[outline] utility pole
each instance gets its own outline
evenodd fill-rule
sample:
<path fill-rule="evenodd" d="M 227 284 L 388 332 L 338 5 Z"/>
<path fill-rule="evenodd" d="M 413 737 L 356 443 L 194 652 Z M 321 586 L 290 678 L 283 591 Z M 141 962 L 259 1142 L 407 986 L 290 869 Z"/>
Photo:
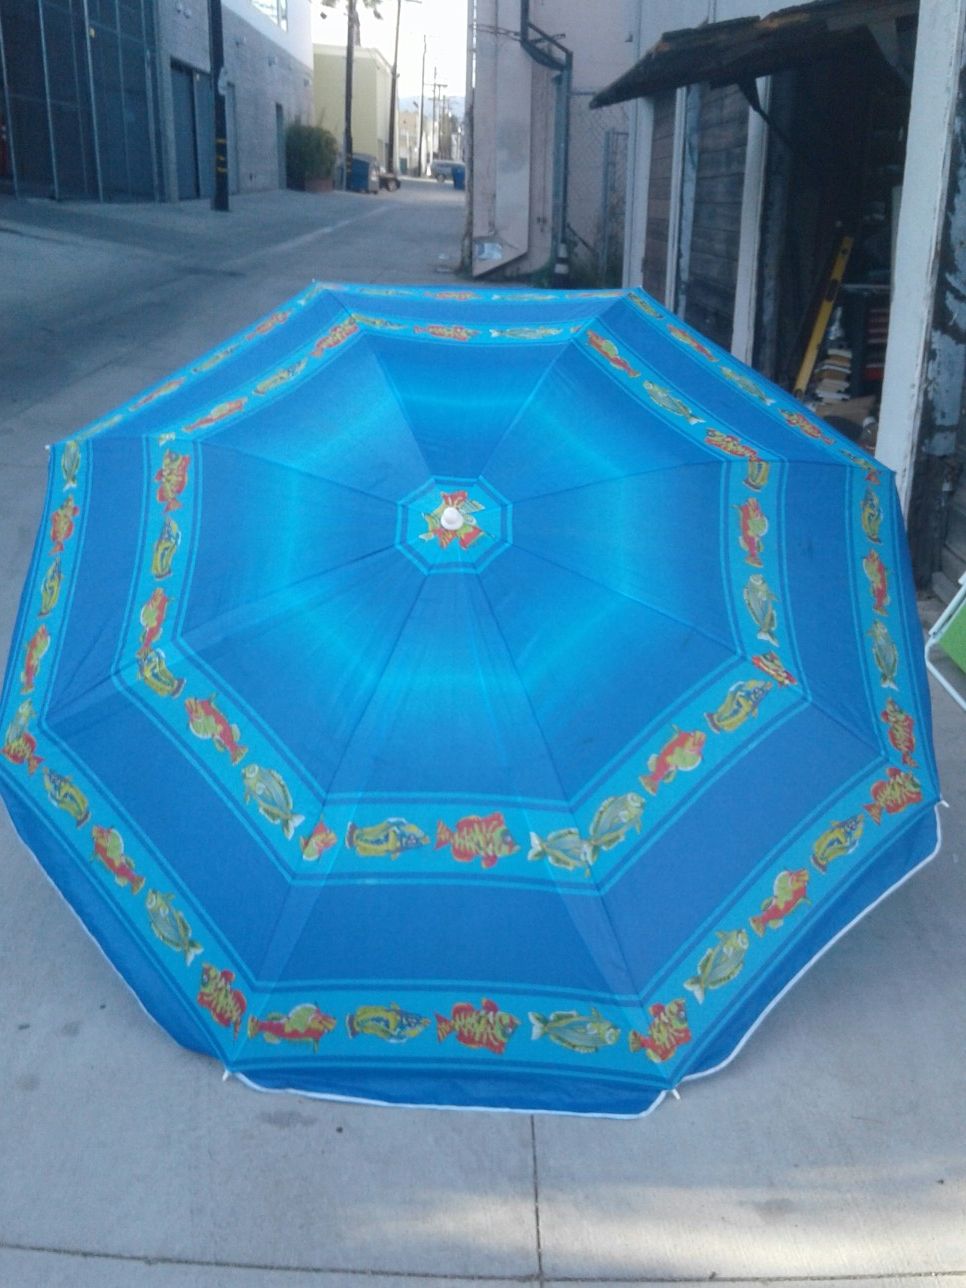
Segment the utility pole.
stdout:
<path fill-rule="evenodd" d="M 437 79 L 437 69 L 434 65 L 433 74 L 433 113 L 432 117 L 431 156 L 436 151 L 438 142 L 437 135 L 437 97 L 438 91 L 448 87 L 448 83 L 440 83 Z"/>
<path fill-rule="evenodd" d="M 344 164 L 343 169 L 343 189 L 348 192 L 352 159 L 352 136 L 351 129 L 353 82 L 353 66 L 357 0 L 347 0 L 347 38 L 346 61 L 345 102 L 345 115 L 343 149 Z"/>
<path fill-rule="evenodd" d="M 430 143 L 430 161 L 435 159 L 437 129 L 437 68 L 434 64 L 433 73 L 432 123 Z"/>
<path fill-rule="evenodd" d="M 224 61 L 222 10 L 221 0 L 208 0 L 210 61 L 214 106 L 214 159 L 215 163 L 214 184 L 211 205 L 213 211 L 229 212 L 228 158 L 227 149 L 227 118 L 226 101 L 227 85 Z"/>
<path fill-rule="evenodd" d="M 421 178 L 424 174 L 423 161 L 424 119 L 425 68 L 427 48 L 427 39 L 424 34 L 421 76 L 421 88 L 419 108 L 418 164 L 418 173 Z"/>
<path fill-rule="evenodd" d="M 396 172 L 396 124 L 397 102 L 398 60 L 399 41 L 402 5 L 402 0 L 397 0 L 397 9 L 394 48 L 394 53 L 391 78 L 391 94 L 389 111 L 387 168 L 391 174 Z"/>

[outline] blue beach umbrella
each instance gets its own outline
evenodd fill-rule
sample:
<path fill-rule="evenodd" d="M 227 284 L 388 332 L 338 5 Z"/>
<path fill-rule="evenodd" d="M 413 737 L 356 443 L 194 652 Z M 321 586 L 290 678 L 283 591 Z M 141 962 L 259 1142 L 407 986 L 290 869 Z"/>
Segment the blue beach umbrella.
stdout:
<path fill-rule="evenodd" d="M 47 503 L 14 634 L 0 715 L 0 785 L 17 830 L 148 1011 L 178 1040 L 260 1087 L 397 1103 L 637 1114 L 680 1082 L 726 1062 L 786 986 L 850 924 L 936 850 L 938 790 L 913 585 L 893 482 L 883 467 L 639 292 L 472 291 L 314 285 L 247 331 L 52 449 Z"/>

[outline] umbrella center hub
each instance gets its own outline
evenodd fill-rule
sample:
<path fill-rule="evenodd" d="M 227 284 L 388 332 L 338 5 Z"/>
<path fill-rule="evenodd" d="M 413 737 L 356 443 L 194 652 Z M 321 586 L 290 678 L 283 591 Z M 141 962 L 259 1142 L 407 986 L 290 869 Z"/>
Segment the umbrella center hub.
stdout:
<path fill-rule="evenodd" d="M 481 476 L 469 477 L 431 477 L 421 486 L 398 502 L 396 547 L 425 573 L 476 573 L 511 545 L 511 503 Z"/>

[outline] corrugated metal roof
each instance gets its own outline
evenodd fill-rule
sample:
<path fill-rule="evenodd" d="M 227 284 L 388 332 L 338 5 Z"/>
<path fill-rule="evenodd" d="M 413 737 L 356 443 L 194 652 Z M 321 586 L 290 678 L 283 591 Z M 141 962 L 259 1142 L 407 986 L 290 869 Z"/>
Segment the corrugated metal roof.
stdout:
<path fill-rule="evenodd" d="M 716 84 L 738 83 L 845 52 L 852 46 L 857 52 L 876 47 L 871 28 L 917 14 L 919 0 L 817 0 L 772 13 L 763 18 L 741 18 L 667 32 L 636 65 L 591 99 L 590 107 L 601 107 L 697 82 Z"/>

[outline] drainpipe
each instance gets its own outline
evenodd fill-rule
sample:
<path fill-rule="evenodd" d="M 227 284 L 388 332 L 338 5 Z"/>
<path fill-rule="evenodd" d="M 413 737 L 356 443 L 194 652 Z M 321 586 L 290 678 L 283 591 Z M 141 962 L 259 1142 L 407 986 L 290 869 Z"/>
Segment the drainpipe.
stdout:
<path fill-rule="evenodd" d="M 567 201 L 569 158 L 569 101 L 572 77 L 573 53 L 557 39 L 545 32 L 529 20 L 529 0 L 521 0 L 520 19 L 520 41 L 523 48 L 536 63 L 555 72 L 556 102 L 554 141 L 554 166 L 551 259 L 554 285 L 565 285 L 569 272 L 566 240 L 567 224 Z"/>

